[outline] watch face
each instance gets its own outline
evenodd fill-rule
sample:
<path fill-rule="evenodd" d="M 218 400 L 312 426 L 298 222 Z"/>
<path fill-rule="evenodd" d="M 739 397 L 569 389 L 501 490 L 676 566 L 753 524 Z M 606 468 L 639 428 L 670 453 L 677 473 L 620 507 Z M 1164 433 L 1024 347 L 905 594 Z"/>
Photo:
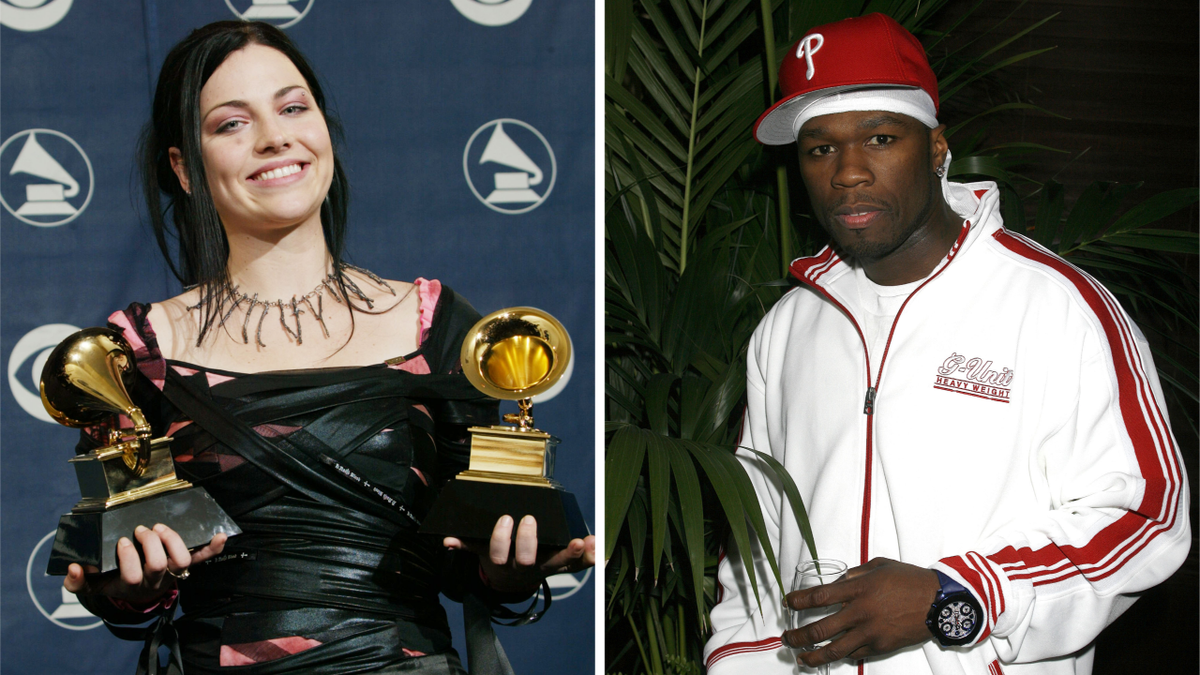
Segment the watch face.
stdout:
<path fill-rule="evenodd" d="M 944 637 L 951 641 L 964 640 L 973 633 L 978 621 L 978 614 L 976 608 L 971 604 L 962 600 L 952 600 L 944 605 L 939 612 L 937 621 L 938 627 Z"/>

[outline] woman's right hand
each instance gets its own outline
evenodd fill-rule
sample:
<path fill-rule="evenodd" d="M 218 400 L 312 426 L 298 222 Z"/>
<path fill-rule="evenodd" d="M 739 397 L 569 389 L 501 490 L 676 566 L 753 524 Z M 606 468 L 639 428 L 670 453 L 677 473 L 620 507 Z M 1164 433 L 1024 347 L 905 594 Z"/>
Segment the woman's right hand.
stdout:
<path fill-rule="evenodd" d="M 77 563 L 70 563 L 63 587 L 74 594 L 101 595 L 138 605 L 150 605 L 175 587 L 176 578 L 167 572 L 177 575 L 182 574 L 191 565 L 215 556 L 222 551 L 228 537 L 224 534 L 218 534 L 205 546 L 190 553 L 180 536 L 168 527 L 160 523 L 151 528 L 139 525 L 134 534 L 143 549 L 144 561 L 129 538 L 123 537 L 117 542 L 118 573 L 88 577 L 99 570 L 90 566 L 87 571 Z"/>

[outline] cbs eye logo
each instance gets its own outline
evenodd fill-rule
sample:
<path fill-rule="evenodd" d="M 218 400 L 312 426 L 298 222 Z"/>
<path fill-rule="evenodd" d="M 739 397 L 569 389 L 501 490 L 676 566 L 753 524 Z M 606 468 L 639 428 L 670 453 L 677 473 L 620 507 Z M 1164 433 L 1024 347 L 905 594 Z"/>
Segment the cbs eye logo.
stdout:
<path fill-rule="evenodd" d="M 55 536 L 57 531 L 53 530 L 43 537 L 35 546 L 28 560 L 25 573 L 25 578 L 29 595 L 36 609 L 48 620 L 61 628 L 76 631 L 86 631 L 100 626 L 103 622 L 84 608 L 75 595 L 67 591 L 63 586 L 61 577 L 50 576 L 45 572 L 49 560 L 51 547 L 48 545 Z"/>
<path fill-rule="evenodd" d="M 50 353 L 61 341 L 80 329 L 68 324 L 48 324 L 34 329 L 19 339 L 10 354 L 7 371 L 10 390 L 18 405 L 36 419 L 49 423 L 54 423 L 41 402 L 39 385 L 42 370 Z M 32 388 L 26 387 L 25 382 L 32 384 Z"/>
<path fill-rule="evenodd" d="M 575 573 L 565 573 L 553 575 L 546 579 L 552 598 L 557 601 L 566 599 L 579 592 L 588 582 L 592 574 L 593 568 L 589 568 L 581 572 Z M 543 594 L 539 590 L 539 597 Z"/>
<path fill-rule="evenodd" d="M 530 7 L 532 0 L 451 0 L 454 7 L 464 16 L 473 22 L 482 25 L 494 27 L 509 24 L 521 17 Z"/>
<path fill-rule="evenodd" d="M 13 29 L 25 32 L 32 32 L 44 30 L 53 26 L 60 22 L 71 8 L 73 0 L 6 0 L 0 3 L 0 24 Z"/>

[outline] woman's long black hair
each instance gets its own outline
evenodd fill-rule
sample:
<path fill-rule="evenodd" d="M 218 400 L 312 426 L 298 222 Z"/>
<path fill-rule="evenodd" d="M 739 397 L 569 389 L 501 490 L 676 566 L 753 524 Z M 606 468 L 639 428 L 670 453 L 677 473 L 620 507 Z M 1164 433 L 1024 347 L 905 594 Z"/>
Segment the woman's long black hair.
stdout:
<path fill-rule="evenodd" d="M 227 237 L 209 190 L 201 149 L 200 93 L 204 85 L 229 55 L 253 43 L 272 48 L 287 56 L 304 78 L 317 108 L 324 115 L 334 147 L 334 166 L 332 183 L 320 211 L 324 237 L 342 297 L 349 299 L 343 272 L 343 257 L 350 187 L 336 152 L 342 137 L 341 125 L 327 112 L 325 95 L 311 66 L 283 31 L 264 22 L 220 21 L 196 29 L 170 51 L 161 69 L 155 92 L 151 119 L 142 132 L 138 153 L 144 195 L 156 241 L 172 272 L 186 288 L 200 287 L 200 330 L 197 345 L 220 319 L 218 315 L 230 285 L 227 264 L 229 249 Z M 192 191 L 186 194 L 170 165 L 169 148 L 179 148 Z M 176 239 L 178 251 L 172 252 L 169 239 Z"/>

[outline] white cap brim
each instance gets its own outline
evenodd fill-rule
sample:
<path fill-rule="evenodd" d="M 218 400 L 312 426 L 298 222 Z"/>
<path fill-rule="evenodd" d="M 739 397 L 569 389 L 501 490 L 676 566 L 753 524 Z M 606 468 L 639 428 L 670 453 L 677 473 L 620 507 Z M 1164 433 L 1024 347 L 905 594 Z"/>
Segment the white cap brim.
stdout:
<path fill-rule="evenodd" d="M 755 128 L 755 138 L 766 145 L 785 145 L 795 142 L 800 129 L 809 119 L 824 115 L 856 111 L 882 111 L 903 114 L 916 119 L 929 128 L 937 128 L 936 109 L 929 94 L 919 87 L 872 85 L 865 89 L 861 84 L 841 87 L 833 87 L 808 93 L 780 102 L 761 117 Z"/>

